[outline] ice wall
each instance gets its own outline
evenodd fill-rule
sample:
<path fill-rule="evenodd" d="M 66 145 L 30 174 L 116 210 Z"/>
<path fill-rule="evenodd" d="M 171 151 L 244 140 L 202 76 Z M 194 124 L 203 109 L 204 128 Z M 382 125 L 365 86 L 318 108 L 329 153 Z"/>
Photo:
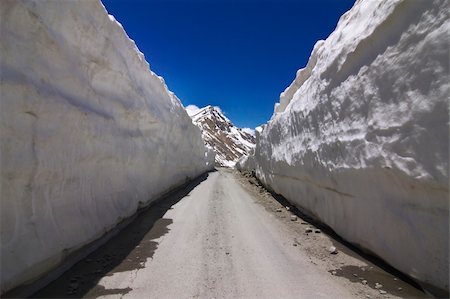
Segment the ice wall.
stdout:
<path fill-rule="evenodd" d="M 0 7 L 1 127 L 1 287 L 2 293 L 20 284 L 28 282 L 57 265 L 72 251 L 98 238 L 124 218 L 134 214 L 138 207 L 149 203 L 162 193 L 213 167 L 214 155 L 205 149 L 199 129 L 194 125 L 176 96 L 168 90 L 162 78 L 152 73 L 143 55 L 128 37 L 121 25 L 109 16 L 100 1 L 14 1 L 1 1 Z"/>
<path fill-rule="evenodd" d="M 334 32 L 324 41 L 318 42 L 305 69 L 299 70 L 295 81 L 282 93 L 272 118 L 257 139 L 255 154 L 256 174 L 262 182 L 334 229 L 340 236 L 374 253 L 398 269 L 421 282 L 449 291 L 449 118 L 448 101 L 450 93 L 449 66 L 449 39 L 450 25 L 447 1 L 400 0 L 382 1 L 357 1 L 352 9 L 342 16 Z M 242 160 L 238 165 L 251 167 L 251 163 Z"/>

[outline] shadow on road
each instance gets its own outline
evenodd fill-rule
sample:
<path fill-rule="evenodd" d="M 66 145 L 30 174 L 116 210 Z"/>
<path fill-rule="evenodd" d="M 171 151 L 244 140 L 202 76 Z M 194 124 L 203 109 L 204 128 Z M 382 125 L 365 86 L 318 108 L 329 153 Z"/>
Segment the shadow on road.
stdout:
<path fill-rule="evenodd" d="M 408 276 L 396 269 L 374 254 L 359 247 L 347 241 L 341 237 L 330 227 L 309 214 L 308 212 L 298 208 L 289 202 L 286 198 L 267 187 L 257 178 L 254 172 L 243 174 L 250 183 L 269 192 L 272 198 L 285 207 L 289 207 L 289 209 L 294 215 L 315 227 L 320 228 L 321 232 L 329 236 L 332 240 L 333 244 L 338 250 L 356 258 L 360 260 L 366 260 L 370 262 L 388 273 L 400 279 L 419 291 L 425 294 L 425 292 L 421 285 Z M 380 272 L 372 271 L 371 273 L 363 272 L 358 267 L 354 268 L 350 266 L 343 266 L 342 268 L 335 271 L 337 276 L 343 277 L 353 282 L 359 281 L 358 277 L 363 275 L 367 278 L 373 278 L 372 281 L 380 281 L 390 293 L 401 297 L 405 296 L 405 291 L 400 292 L 395 288 L 391 288 L 390 283 Z M 439 298 L 447 298 L 448 294 L 440 290 L 433 288 L 427 287 L 427 290 Z M 358 276 L 355 277 L 355 272 Z"/>
<path fill-rule="evenodd" d="M 50 283 L 45 287 L 33 294 L 30 298 L 67 298 L 96 297 L 111 294 L 127 294 L 132 289 L 128 288 L 107 289 L 97 284 L 103 277 L 113 275 L 114 273 L 128 271 L 135 269 L 143 268 L 147 259 L 152 257 L 159 244 L 153 240 L 169 232 L 168 226 L 172 223 L 171 219 L 163 218 L 164 214 L 208 177 L 207 173 L 185 184 L 165 195 L 149 206 L 140 210 L 132 221 L 124 228 L 104 244 L 72 267 L 58 278 Z"/>

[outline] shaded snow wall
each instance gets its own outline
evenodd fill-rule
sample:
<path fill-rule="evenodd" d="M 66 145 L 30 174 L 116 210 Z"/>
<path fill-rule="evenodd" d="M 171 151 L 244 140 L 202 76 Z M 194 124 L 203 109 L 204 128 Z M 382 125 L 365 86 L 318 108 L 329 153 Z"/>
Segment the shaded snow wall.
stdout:
<path fill-rule="evenodd" d="M 213 167 L 214 156 L 204 148 L 200 131 L 191 121 L 180 102 L 167 88 L 162 78 L 151 72 L 143 55 L 122 28 L 98 1 L 14 1 L 0 2 L 1 37 L 0 50 L 1 84 L 1 285 L 2 292 L 33 279 L 59 264 L 67 254 L 101 236 L 124 218 L 132 215 L 141 206 L 147 204 L 169 189 Z"/>
<path fill-rule="evenodd" d="M 340 236 L 374 253 L 398 269 L 419 281 L 448 291 L 449 276 L 449 124 L 448 98 L 450 93 L 449 66 L 449 18 L 447 1 L 398 0 L 386 1 L 369 1 L 357 1 L 351 10 L 342 16 L 335 30 L 326 40 L 317 43 L 306 68 L 299 71 L 295 80 L 282 95 L 271 120 L 257 136 L 254 166 L 248 161 L 241 160 L 240 167 L 254 167 L 260 180 L 272 189 L 333 228 Z"/>

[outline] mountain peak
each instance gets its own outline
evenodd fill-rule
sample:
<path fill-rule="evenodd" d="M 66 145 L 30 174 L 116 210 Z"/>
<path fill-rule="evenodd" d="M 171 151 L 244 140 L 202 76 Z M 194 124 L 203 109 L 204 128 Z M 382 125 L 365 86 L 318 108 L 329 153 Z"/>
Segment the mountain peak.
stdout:
<path fill-rule="evenodd" d="M 244 155 L 248 155 L 253 150 L 256 141 L 254 136 L 237 127 L 225 116 L 220 107 L 209 105 L 196 111 L 190 115 L 194 124 L 198 126 L 201 130 L 203 139 L 208 148 L 212 148 L 216 153 L 216 164 L 220 166 L 233 167 L 237 160 Z"/>

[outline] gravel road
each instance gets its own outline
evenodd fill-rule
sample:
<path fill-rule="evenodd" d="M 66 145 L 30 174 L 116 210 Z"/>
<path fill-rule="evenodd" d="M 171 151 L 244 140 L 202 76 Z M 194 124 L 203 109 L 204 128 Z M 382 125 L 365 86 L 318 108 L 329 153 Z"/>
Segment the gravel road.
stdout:
<path fill-rule="evenodd" d="M 267 192 L 259 191 L 240 175 L 231 170 L 219 169 L 169 197 L 139 215 L 135 221 L 102 247 L 91 254 L 58 279 L 39 292 L 33 297 L 84 297 L 107 298 L 366 298 L 425 297 L 423 293 L 360 257 L 347 252 L 338 244 L 339 254 L 331 256 L 327 246 L 335 244 L 325 233 L 304 234 L 304 222 L 299 218 L 293 221 L 291 211 L 273 199 L 264 203 L 260 193 L 264 193 L 266 198 L 270 197 Z M 389 292 L 381 294 L 379 288 L 375 288 L 375 282 L 382 282 Z M 365 266 L 367 283 L 362 284 L 362 274 Z M 346 277 L 344 268 L 358 273 Z"/>

